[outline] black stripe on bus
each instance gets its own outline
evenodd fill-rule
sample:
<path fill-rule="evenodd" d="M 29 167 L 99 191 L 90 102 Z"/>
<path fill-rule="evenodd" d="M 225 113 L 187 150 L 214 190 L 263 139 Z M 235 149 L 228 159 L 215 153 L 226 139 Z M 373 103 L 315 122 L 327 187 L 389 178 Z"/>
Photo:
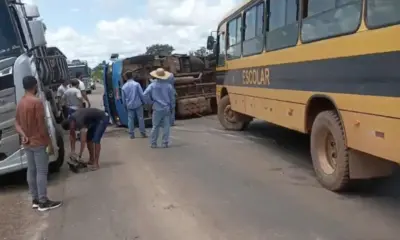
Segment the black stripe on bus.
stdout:
<path fill-rule="evenodd" d="M 218 85 L 226 85 L 291 90 L 321 92 L 339 93 L 365 95 L 396 97 L 400 97 L 400 52 L 390 52 L 386 53 L 381 53 L 340 58 L 274 65 L 252 68 L 229 70 L 230 71 L 217 72 L 216 80 Z M 260 74 L 265 73 L 265 68 L 269 68 L 269 85 L 255 81 L 245 84 L 243 80 L 243 73 L 249 70 L 256 75 L 256 80 L 262 79 Z M 254 80 L 253 74 L 249 79 Z"/>

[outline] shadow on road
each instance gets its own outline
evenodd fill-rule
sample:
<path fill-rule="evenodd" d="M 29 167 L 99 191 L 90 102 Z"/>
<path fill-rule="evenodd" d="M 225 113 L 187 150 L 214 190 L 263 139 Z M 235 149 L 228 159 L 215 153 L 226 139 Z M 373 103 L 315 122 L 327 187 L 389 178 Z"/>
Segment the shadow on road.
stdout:
<path fill-rule="evenodd" d="M 296 157 L 285 159 L 285 161 L 289 161 L 290 163 L 302 168 L 313 173 L 310 151 L 310 140 L 309 136 L 290 130 L 260 121 L 256 121 L 250 125 L 247 133 L 258 138 L 252 138 L 253 141 L 263 145 L 274 146 Z M 342 195 L 350 198 L 355 197 L 359 198 L 359 197 L 379 199 L 383 197 L 387 198 L 396 199 L 400 199 L 400 169 L 397 169 L 394 175 L 390 177 L 381 179 L 357 181 L 354 184 L 354 191 Z M 398 204 L 400 208 L 400 202 Z"/>
<path fill-rule="evenodd" d="M 21 171 L 1 176 L 0 177 L 0 194 L 5 193 L 9 193 L 15 191 L 27 191 L 28 188 L 26 180 L 26 170 L 21 170 Z M 48 178 L 48 182 L 49 186 L 57 185 L 59 183 L 66 180 L 69 176 L 68 170 L 65 164 L 59 172 L 49 174 Z"/>

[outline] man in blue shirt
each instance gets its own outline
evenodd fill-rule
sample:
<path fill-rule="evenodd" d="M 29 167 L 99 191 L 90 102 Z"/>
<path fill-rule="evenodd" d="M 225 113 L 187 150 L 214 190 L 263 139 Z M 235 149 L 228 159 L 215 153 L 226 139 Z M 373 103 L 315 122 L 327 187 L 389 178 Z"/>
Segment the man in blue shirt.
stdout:
<path fill-rule="evenodd" d="M 150 142 L 152 148 L 157 148 L 157 141 L 160 127 L 163 126 L 162 147 L 168 148 L 169 144 L 170 126 L 171 113 L 173 109 L 174 105 L 174 91 L 172 86 L 167 80 L 170 78 L 171 74 L 170 72 L 166 71 L 162 68 L 158 68 L 157 70 L 151 72 L 150 75 L 155 79 L 151 83 L 146 89 L 144 93 L 145 98 L 150 100 L 150 102 L 152 105 L 152 126 Z"/>
<path fill-rule="evenodd" d="M 127 82 L 123 85 L 122 90 L 122 98 L 127 110 L 128 114 L 128 127 L 131 140 L 135 138 L 135 132 L 134 134 L 135 126 L 135 118 L 138 118 L 139 127 L 142 137 L 146 137 L 145 127 L 143 113 L 143 105 L 145 102 L 142 88 L 139 83 L 133 80 L 133 73 L 129 70 L 125 75 Z"/>

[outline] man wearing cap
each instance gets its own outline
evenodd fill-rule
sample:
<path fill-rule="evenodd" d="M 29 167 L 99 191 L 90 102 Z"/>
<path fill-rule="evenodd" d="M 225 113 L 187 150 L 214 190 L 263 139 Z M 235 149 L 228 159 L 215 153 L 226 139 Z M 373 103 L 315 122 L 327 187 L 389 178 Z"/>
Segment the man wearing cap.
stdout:
<path fill-rule="evenodd" d="M 168 148 L 169 144 L 170 126 L 171 115 L 174 105 L 174 91 L 172 85 L 167 81 L 171 76 L 171 72 L 166 71 L 162 68 L 158 68 L 157 70 L 151 72 L 150 75 L 154 78 L 150 85 L 146 89 L 144 93 L 145 98 L 149 100 L 152 105 L 153 112 L 152 113 L 152 126 L 150 142 L 152 148 L 157 148 L 157 141 L 160 127 L 163 126 L 162 147 Z"/>

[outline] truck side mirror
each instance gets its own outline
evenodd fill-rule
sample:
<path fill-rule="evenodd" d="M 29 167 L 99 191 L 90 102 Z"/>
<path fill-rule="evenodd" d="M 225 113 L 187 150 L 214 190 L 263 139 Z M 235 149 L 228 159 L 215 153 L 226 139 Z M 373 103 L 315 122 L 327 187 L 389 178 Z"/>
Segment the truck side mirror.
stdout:
<path fill-rule="evenodd" d="M 214 45 L 215 41 L 214 37 L 212 36 L 208 36 L 207 41 L 207 50 L 213 50 Z"/>
<path fill-rule="evenodd" d="M 26 16 L 28 19 L 32 19 L 40 17 L 40 12 L 39 14 L 38 6 L 33 4 L 25 4 L 24 6 L 25 8 Z"/>
<path fill-rule="evenodd" d="M 39 20 L 31 20 L 27 23 L 29 23 L 29 27 L 31 31 L 32 35 L 32 43 L 28 42 L 29 46 L 29 49 L 32 49 L 41 46 L 45 46 L 47 43 L 45 37 L 45 32 L 43 23 Z"/>

